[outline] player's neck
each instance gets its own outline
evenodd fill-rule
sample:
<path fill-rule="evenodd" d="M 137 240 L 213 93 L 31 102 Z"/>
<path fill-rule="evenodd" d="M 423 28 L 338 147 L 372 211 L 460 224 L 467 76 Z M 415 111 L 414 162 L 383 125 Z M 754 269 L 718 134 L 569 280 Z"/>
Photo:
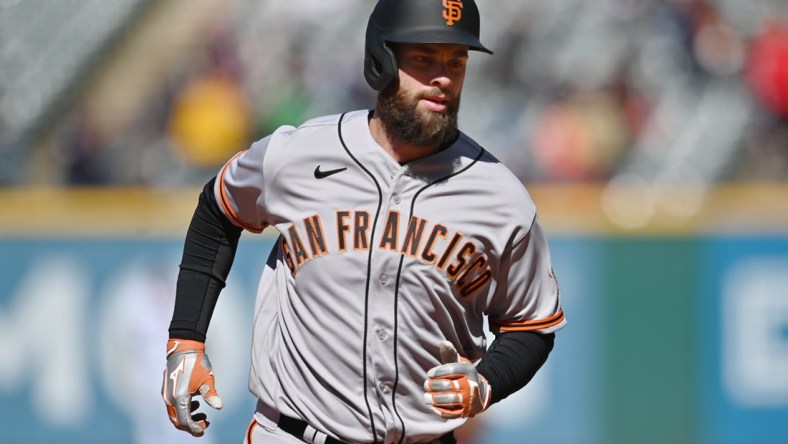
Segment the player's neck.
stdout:
<path fill-rule="evenodd" d="M 375 112 L 369 121 L 370 132 L 374 140 L 401 165 L 408 163 L 413 161 L 433 154 L 441 149 L 441 145 L 429 146 L 415 145 L 407 142 L 398 137 L 392 131 L 388 131 L 385 125 Z"/>

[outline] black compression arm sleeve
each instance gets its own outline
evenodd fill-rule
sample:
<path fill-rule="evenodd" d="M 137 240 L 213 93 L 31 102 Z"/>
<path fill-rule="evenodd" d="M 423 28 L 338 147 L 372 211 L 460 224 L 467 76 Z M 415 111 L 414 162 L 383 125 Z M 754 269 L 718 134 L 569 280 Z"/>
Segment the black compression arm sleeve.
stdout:
<path fill-rule="evenodd" d="M 492 388 L 492 395 L 491 404 L 499 401 L 524 387 L 533 377 L 545 362 L 553 347 L 555 334 L 551 333 L 546 335 L 530 332 L 506 332 L 498 335 L 489 348 L 486 355 L 482 358 L 476 368 L 479 373 L 486 377 Z"/>
<path fill-rule="evenodd" d="M 220 292 L 230 271 L 234 258 L 242 229 L 233 225 L 220 210 L 213 194 L 215 177 L 205 185 L 199 197 L 198 204 L 187 232 L 176 290 L 176 297 L 173 315 L 169 330 L 169 337 L 196 340 L 204 342 L 210 320 Z"/>

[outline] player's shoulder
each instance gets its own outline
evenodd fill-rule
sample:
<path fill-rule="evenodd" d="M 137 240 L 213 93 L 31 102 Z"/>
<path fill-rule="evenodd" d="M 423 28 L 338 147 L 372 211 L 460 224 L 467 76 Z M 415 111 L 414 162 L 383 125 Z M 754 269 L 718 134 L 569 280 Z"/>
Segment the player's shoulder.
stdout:
<path fill-rule="evenodd" d="M 485 188 L 492 197 L 513 203 L 518 203 L 530 208 L 534 207 L 533 201 L 523 181 L 517 176 L 491 152 L 462 132 L 460 142 L 465 144 L 465 149 L 476 159 L 469 171 L 479 180 L 486 184 Z"/>
<path fill-rule="evenodd" d="M 367 111 L 353 111 L 348 113 L 319 116 L 307 120 L 297 126 L 289 125 L 280 126 L 267 136 L 257 142 L 260 146 L 257 150 L 265 153 L 265 160 L 268 165 L 273 165 L 278 168 L 290 163 L 308 160 L 313 156 L 324 156 L 328 152 L 332 152 L 331 146 L 339 147 L 337 125 L 347 119 L 357 119 L 366 115 Z"/>
<path fill-rule="evenodd" d="M 369 110 L 357 110 L 344 113 L 325 115 L 311 118 L 296 126 L 290 125 L 284 125 L 277 128 L 272 134 L 273 137 L 281 139 L 287 139 L 294 136 L 306 136 L 327 131 L 335 131 L 340 122 L 347 122 L 361 118 L 365 118 Z"/>
<path fill-rule="evenodd" d="M 335 128 L 340 122 L 349 122 L 361 118 L 367 118 L 369 111 L 367 110 L 356 110 L 338 114 L 333 114 L 316 117 L 307 120 L 297 127 L 296 130 L 305 130 L 329 127 Z"/>
<path fill-rule="evenodd" d="M 501 233 L 510 233 L 515 235 L 510 238 L 520 237 L 525 233 L 529 232 L 537 213 L 537 207 L 523 181 L 517 176 L 491 152 L 463 134 L 461 141 L 466 143 L 466 149 L 471 156 L 475 154 L 474 161 L 468 170 L 468 177 L 472 182 L 468 184 L 474 191 L 474 209 L 482 214 L 495 214 Z"/>
<path fill-rule="evenodd" d="M 338 123 L 342 115 L 340 114 L 332 114 L 312 118 L 307 120 L 297 127 L 298 130 L 305 130 L 319 128 L 328 126 L 331 127 L 335 127 Z"/>

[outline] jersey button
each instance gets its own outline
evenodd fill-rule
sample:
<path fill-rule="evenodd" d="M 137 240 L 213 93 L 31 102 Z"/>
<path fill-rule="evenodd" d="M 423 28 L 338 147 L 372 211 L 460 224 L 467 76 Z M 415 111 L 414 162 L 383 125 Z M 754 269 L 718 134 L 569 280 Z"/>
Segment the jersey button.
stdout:
<path fill-rule="evenodd" d="M 380 383 L 379 386 L 380 391 L 384 393 L 388 393 L 390 389 L 390 387 L 389 383 L 387 383 L 383 382 L 385 383 Z"/>
<path fill-rule="evenodd" d="M 384 274 L 379 277 L 379 281 L 382 285 L 386 285 L 389 281 L 389 276 L 385 274 Z"/>
<path fill-rule="evenodd" d="M 400 196 L 395 194 L 392 198 L 392 199 L 395 204 L 400 204 L 401 200 L 401 198 Z"/>
<path fill-rule="evenodd" d="M 383 340 L 386 338 L 386 334 L 384 330 L 380 329 L 378 330 L 377 331 L 377 337 L 380 339 L 378 340 Z"/>

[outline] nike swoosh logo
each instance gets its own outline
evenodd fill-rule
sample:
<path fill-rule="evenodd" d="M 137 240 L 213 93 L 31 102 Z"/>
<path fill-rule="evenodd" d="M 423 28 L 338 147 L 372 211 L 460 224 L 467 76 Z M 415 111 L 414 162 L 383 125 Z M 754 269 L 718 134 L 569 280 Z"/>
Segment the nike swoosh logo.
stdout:
<path fill-rule="evenodd" d="M 329 170 L 321 171 L 320 169 L 320 165 L 319 165 L 315 168 L 314 173 L 314 177 L 318 179 L 322 179 L 330 176 L 337 173 L 347 170 L 347 167 Z"/>

